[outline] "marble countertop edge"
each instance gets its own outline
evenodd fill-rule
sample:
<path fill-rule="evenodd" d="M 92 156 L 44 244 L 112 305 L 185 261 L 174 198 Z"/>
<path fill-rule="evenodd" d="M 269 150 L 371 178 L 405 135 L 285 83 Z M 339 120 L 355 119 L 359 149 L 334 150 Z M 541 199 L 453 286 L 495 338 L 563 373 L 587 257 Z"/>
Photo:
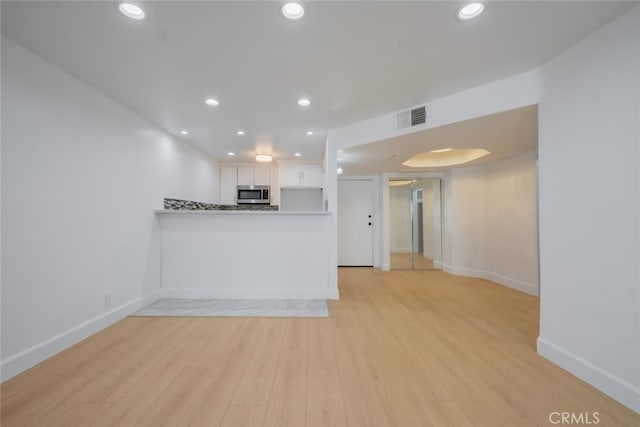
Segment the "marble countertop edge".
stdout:
<path fill-rule="evenodd" d="M 264 211 L 254 210 L 256 211 L 248 210 L 189 210 L 167 209 L 159 209 L 154 211 L 155 214 L 169 214 L 210 215 L 282 215 L 330 215 L 333 213 L 329 211 Z"/>

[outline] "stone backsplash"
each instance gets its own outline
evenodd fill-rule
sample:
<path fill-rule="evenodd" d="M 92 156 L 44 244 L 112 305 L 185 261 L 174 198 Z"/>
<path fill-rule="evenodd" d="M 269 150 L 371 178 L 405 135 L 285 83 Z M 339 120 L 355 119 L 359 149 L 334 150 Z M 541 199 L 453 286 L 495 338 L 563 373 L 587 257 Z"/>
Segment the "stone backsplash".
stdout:
<path fill-rule="evenodd" d="M 280 207 L 269 205 L 221 205 L 201 202 L 184 200 L 178 199 L 164 198 L 164 209 L 169 210 L 206 210 L 219 211 L 226 210 L 259 211 L 278 211 Z"/>

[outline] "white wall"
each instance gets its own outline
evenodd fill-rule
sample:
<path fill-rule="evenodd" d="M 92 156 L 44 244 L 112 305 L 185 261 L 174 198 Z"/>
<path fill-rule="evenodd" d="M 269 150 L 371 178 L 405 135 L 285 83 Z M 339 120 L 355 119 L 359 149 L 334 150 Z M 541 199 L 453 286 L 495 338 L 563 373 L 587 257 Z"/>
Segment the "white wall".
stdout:
<path fill-rule="evenodd" d="M 539 165 L 541 276 L 541 321 L 538 348 L 540 353 L 639 412 L 640 408 L 640 176 L 639 172 L 640 156 L 640 6 L 636 6 L 627 13 L 542 67 L 542 100 L 539 111 L 540 135 L 539 146 L 540 160 Z"/>
<path fill-rule="evenodd" d="M 538 258 L 536 172 L 536 153 L 529 153 L 480 167 L 455 169 L 451 171 L 444 199 L 450 210 L 449 231 L 445 239 L 445 246 L 451 249 L 445 261 L 445 270 L 458 274 L 484 278 L 534 295 L 538 294 Z"/>
<path fill-rule="evenodd" d="M 445 259 L 444 264 L 445 270 L 458 274 L 473 276 L 481 276 L 485 269 L 485 261 L 484 257 L 487 243 L 486 234 L 486 222 L 484 213 L 485 203 L 485 191 L 484 168 L 466 168 L 452 170 L 450 174 L 450 192 L 445 194 L 445 204 L 451 207 L 450 225 L 451 231 L 449 240 L 445 240 L 445 245 L 451 248 L 451 258 Z"/>
<path fill-rule="evenodd" d="M 283 211 L 323 211 L 323 198 L 322 189 L 294 188 L 292 189 L 282 189 L 280 192 L 280 205 L 279 209 Z"/>
<path fill-rule="evenodd" d="M 326 213 L 246 212 L 222 212 L 200 211 L 196 212 L 172 212 L 160 214 L 162 241 L 162 297 L 173 298 L 328 299 L 338 299 L 338 287 L 330 287 L 328 263 L 328 223 L 330 215 Z"/>
<path fill-rule="evenodd" d="M 219 168 L 210 158 L 157 128 L 102 94 L 3 37 L 2 48 L 2 377 L 7 378 L 111 323 L 157 295 L 160 285 L 160 256 L 159 227 L 153 211 L 162 207 L 163 196 L 217 202 L 219 187 Z"/>

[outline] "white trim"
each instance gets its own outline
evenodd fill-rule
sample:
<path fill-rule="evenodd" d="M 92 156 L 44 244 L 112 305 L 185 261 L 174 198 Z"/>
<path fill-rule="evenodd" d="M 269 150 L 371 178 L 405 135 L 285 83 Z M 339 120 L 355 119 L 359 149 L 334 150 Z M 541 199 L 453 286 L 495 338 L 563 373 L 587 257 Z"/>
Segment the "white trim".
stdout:
<path fill-rule="evenodd" d="M 496 283 L 531 295 L 538 296 L 538 289 L 536 285 L 521 281 L 520 280 L 500 275 L 496 273 L 472 269 L 459 268 L 448 265 L 444 265 L 444 270 L 448 273 L 456 275 L 485 279 Z"/>
<path fill-rule="evenodd" d="M 539 354 L 554 363 L 595 387 L 619 402 L 637 412 L 640 413 L 640 388 L 637 387 L 610 373 L 570 352 L 563 348 L 548 341 L 541 337 L 537 338 L 537 350 Z"/>
<path fill-rule="evenodd" d="M 443 269 L 441 270 L 449 274 L 457 274 L 455 273 L 454 272 L 454 268 L 450 264 L 440 263 L 442 262 L 437 262 L 437 266 L 438 265 Z M 436 265 L 434 262 L 434 266 Z"/>
<path fill-rule="evenodd" d="M 1 375 L 1 381 L 5 381 L 45 360 L 113 324 L 130 314 L 155 301 L 159 298 L 159 290 L 155 290 L 148 294 L 123 304 L 105 313 L 88 320 L 72 328 L 18 353 L 13 355 L 2 361 L 0 365 Z"/>
<path fill-rule="evenodd" d="M 255 288 L 251 289 L 223 288 L 216 289 L 206 288 L 165 288 L 160 290 L 161 298 L 213 299 L 335 299 L 339 299 L 339 289 L 325 290 L 320 289 L 314 290 L 286 289 L 269 289 Z"/>

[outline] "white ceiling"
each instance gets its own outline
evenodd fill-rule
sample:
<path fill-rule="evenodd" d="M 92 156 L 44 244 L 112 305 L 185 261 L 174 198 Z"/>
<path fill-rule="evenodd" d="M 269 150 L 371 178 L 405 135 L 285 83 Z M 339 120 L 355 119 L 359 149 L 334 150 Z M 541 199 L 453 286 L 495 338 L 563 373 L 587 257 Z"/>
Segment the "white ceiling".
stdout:
<path fill-rule="evenodd" d="M 452 124 L 358 146 L 338 152 L 338 163 L 347 175 L 365 175 L 389 172 L 413 172 L 436 171 L 451 168 L 416 168 L 404 166 L 404 162 L 419 153 L 446 148 L 460 149 L 481 148 L 488 150 L 491 154 L 468 163 L 463 166 L 486 164 L 537 149 L 538 135 L 537 106 L 534 105 Z"/>
<path fill-rule="evenodd" d="M 141 3 L 149 16 L 141 22 L 122 17 L 113 1 L 25 2 L 2 1 L 2 33 L 116 100 L 167 131 L 182 138 L 221 161 L 233 160 L 225 156 L 228 151 L 239 153 L 235 161 L 252 161 L 257 151 L 272 151 L 275 159 L 290 159 L 297 150 L 307 159 L 320 160 L 327 130 L 406 108 L 540 66 L 625 11 L 638 2 L 592 1 L 488 2 L 486 12 L 474 22 L 459 23 L 452 15 L 462 1 L 435 2 L 303 2 L 307 11 L 300 21 L 289 21 L 279 13 L 283 2 L 154 1 Z M 296 99 L 306 96 L 313 102 L 306 110 L 297 106 Z M 214 108 L 203 105 L 206 97 L 216 97 L 222 104 Z M 183 128 L 190 132 L 186 138 L 178 134 Z M 240 128 L 247 133 L 243 136 L 235 134 Z M 314 136 L 306 136 L 306 130 L 314 130 Z"/>

